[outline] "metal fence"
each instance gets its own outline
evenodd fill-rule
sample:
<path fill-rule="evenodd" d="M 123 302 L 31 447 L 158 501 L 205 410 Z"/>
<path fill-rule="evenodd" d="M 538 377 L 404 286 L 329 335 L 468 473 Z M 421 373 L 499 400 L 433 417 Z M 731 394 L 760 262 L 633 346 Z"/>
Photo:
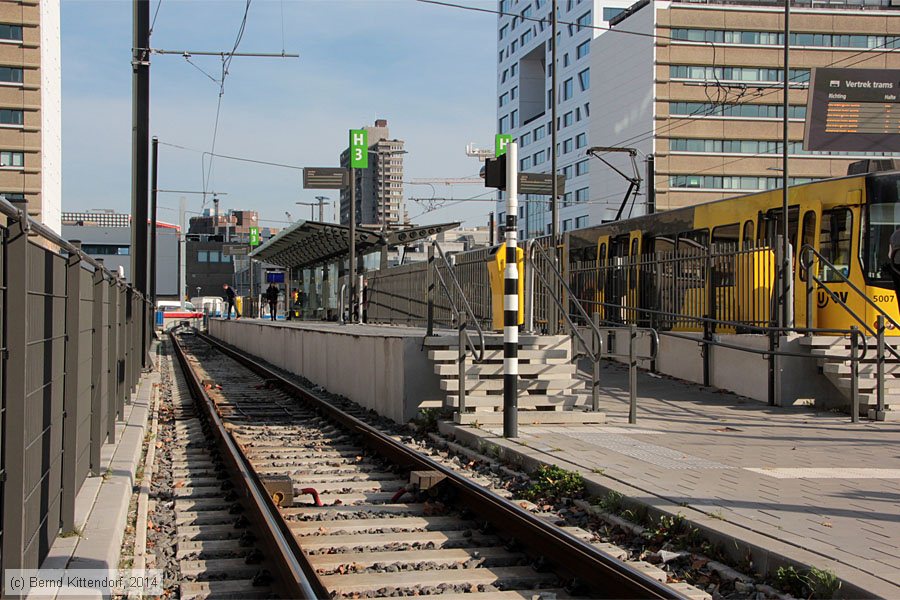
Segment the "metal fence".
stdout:
<path fill-rule="evenodd" d="M 767 247 L 740 247 L 736 244 L 713 244 L 707 247 L 692 247 L 674 251 L 572 263 L 569 278 L 577 298 L 588 311 L 600 313 L 602 322 L 610 324 L 649 326 L 662 331 L 698 331 L 711 324 L 717 331 L 746 332 L 770 326 L 776 278 L 776 264 L 774 251 Z"/>
<path fill-rule="evenodd" d="M 366 322 L 426 327 L 428 323 L 428 288 L 433 285 L 434 310 L 433 317 L 435 326 L 455 329 L 456 325 L 451 303 L 462 307 L 462 298 L 458 290 L 449 285 L 449 292 L 437 283 L 438 272 L 445 282 L 450 282 L 448 269 L 453 268 L 463 293 L 480 325 L 484 328 L 489 328 L 492 320 L 491 289 L 487 263 L 491 257 L 489 248 L 451 256 L 451 267 L 441 260 L 435 260 L 431 247 L 428 261 L 399 266 L 373 272 L 367 275 L 367 293 Z"/>
<path fill-rule="evenodd" d="M 137 385 L 149 343 L 152 313 L 146 300 L 96 260 L 81 253 L 77 245 L 65 241 L 0 198 L 0 213 L 8 217 L 5 227 L 0 220 L 0 345 L 3 353 L 0 363 L 0 452 L 0 569 L 38 567 L 59 533 L 74 530 L 75 497 L 88 474 L 99 475 L 102 444 L 115 441 L 115 421 L 124 414 L 125 402 Z"/>

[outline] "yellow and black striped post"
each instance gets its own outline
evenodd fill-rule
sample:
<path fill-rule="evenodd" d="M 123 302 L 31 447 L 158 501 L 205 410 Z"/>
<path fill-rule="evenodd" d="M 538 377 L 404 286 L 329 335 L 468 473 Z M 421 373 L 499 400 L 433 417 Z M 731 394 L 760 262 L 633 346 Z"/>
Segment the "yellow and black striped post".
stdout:
<path fill-rule="evenodd" d="M 518 284 L 517 251 L 518 173 L 517 142 L 508 142 L 506 154 L 506 185 L 507 203 L 505 233 L 506 255 L 506 265 L 504 273 L 504 414 L 503 420 L 504 437 L 517 437 L 518 333 Z"/>

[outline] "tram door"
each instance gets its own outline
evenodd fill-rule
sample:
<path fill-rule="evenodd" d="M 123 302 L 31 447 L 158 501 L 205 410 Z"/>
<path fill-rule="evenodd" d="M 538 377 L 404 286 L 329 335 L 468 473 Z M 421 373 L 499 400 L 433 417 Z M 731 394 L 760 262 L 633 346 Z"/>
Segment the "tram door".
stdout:
<path fill-rule="evenodd" d="M 610 239 L 608 266 L 604 283 L 604 291 L 606 311 L 605 320 L 614 323 L 623 323 L 627 313 L 623 309 L 627 304 L 627 299 L 629 284 L 628 263 L 631 246 L 631 235 L 623 234 Z"/>

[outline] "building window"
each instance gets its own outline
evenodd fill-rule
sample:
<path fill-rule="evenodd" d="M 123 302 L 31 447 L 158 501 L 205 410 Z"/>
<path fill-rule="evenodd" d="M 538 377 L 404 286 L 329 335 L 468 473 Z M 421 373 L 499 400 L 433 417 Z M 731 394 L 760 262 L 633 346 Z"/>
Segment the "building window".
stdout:
<path fill-rule="evenodd" d="M 533 164 L 536 166 L 544 163 L 546 160 L 544 151 L 539 151 L 533 155 Z"/>
<path fill-rule="evenodd" d="M 502 40 L 505 38 L 508 33 L 509 29 L 509 25 L 505 24 L 500 28 L 499 33 L 499 39 Z"/>
<path fill-rule="evenodd" d="M 531 143 L 531 132 L 527 132 L 523 134 L 522 134 L 519 139 L 520 146 L 524 147 Z"/>
<path fill-rule="evenodd" d="M 669 142 L 669 149 L 673 152 L 739 154 L 761 155 L 768 154 L 782 154 L 782 145 L 780 141 L 772 140 L 731 140 L 684 138 L 672 138 Z M 822 153 L 819 151 L 808 151 L 803 148 L 801 141 L 791 141 L 788 150 L 790 155 L 808 155 Z M 886 154 L 878 152 L 837 152 L 827 151 L 827 155 L 852 156 L 881 156 Z"/>
<path fill-rule="evenodd" d="M 23 83 L 23 68 L 7 67 L 0 67 L 0 82 L 7 83 L 12 83 L 19 84 Z"/>
<path fill-rule="evenodd" d="M 219 251 L 209 251 L 209 261 L 210 263 L 219 262 Z"/>
<path fill-rule="evenodd" d="M 568 78 L 563 84 L 562 93 L 562 99 L 563 101 L 571 99 L 573 95 L 574 91 L 574 83 L 572 78 Z"/>
<path fill-rule="evenodd" d="M 573 148 L 573 140 L 574 139 L 570 138 L 563 141 L 563 154 L 566 154 L 572 152 Z"/>
<path fill-rule="evenodd" d="M 563 232 L 568 231 L 571 227 L 571 219 L 565 219 L 563 222 Z"/>
<path fill-rule="evenodd" d="M 499 9 L 500 12 L 508 12 L 508 11 L 510 7 L 511 0 L 500 0 Z"/>
<path fill-rule="evenodd" d="M 24 167 L 24 152 L 8 151 L 0 151 L 0 167 L 7 168 L 20 168 Z"/>
<path fill-rule="evenodd" d="M 533 35 L 531 29 L 527 29 L 520 37 L 520 41 L 523 48 L 526 44 L 526 43 L 530 41 Z"/>
<path fill-rule="evenodd" d="M 513 63 L 510 67 L 510 76 L 512 76 L 513 77 L 517 75 L 518 69 L 518 63 Z"/>
<path fill-rule="evenodd" d="M 510 91 L 510 100 L 514 100 L 517 98 L 518 94 L 518 86 L 514 86 Z"/>
<path fill-rule="evenodd" d="M 501 83 L 505 83 L 507 81 L 508 75 L 508 69 L 504 69 L 504 70 L 501 77 Z"/>
<path fill-rule="evenodd" d="M 570 66 L 570 62 L 569 55 L 568 53 L 565 53 L 563 59 L 563 61 L 564 67 L 568 67 Z"/>
<path fill-rule="evenodd" d="M 577 150 L 585 146 L 587 142 L 586 137 L 586 133 L 579 133 L 575 139 L 575 144 Z"/>
<path fill-rule="evenodd" d="M 510 93 L 506 92 L 499 97 L 499 107 L 503 107 L 504 106 L 508 103 L 509 99 L 509 94 Z"/>
<path fill-rule="evenodd" d="M 588 173 L 588 160 L 586 159 L 576 163 L 575 167 L 575 175 L 580 176 Z"/>
<path fill-rule="evenodd" d="M 587 227 L 588 223 L 588 216 L 586 215 L 584 216 L 580 216 L 575 219 L 575 228 L 578 229 L 582 228 Z"/>
<path fill-rule="evenodd" d="M 568 127 L 572 125 L 573 123 L 573 113 L 574 112 L 570 111 L 564 115 L 563 118 L 563 127 Z"/>
<path fill-rule="evenodd" d="M 586 202 L 589 197 L 588 192 L 588 188 L 579 188 L 581 189 L 576 190 L 575 195 L 575 202 Z"/>
<path fill-rule="evenodd" d="M 779 105 L 751 104 L 718 104 L 699 102 L 670 102 L 670 116 L 729 117 L 733 118 L 764 119 L 783 119 L 783 107 Z M 790 119 L 805 119 L 806 113 L 806 105 L 790 105 L 788 115 Z"/>
<path fill-rule="evenodd" d="M 91 256 L 99 255 L 108 256 L 126 256 L 130 254 L 129 246 L 125 246 L 112 244 L 82 244 L 82 251 Z"/>
<path fill-rule="evenodd" d="M 584 69 L 583 71 L 579 72 L 578 77 L 581 91 L 585 91 L 589 89 L 590 85 L 590 69 Z"/>
<path fill-rule="evenodd" d="M 209 252 L 207 251 L 198 251 L 197 254 L 197 262 L 200 263 L 208 263 L 209 261 Z"/>
<path fill-rule="evenodd" d="M 0 109 L 0 125 L 11 125 L 22 126 L 24 123 L 24 111 L 12 109 Z"/>
<path fill-rule="evenodd" d="M 506 133 L 509 129 L 509 115 L 504 115 L 499 121 L 499 133 Z"/>
<path fill-rule="evenodd" d="M 674 40 L 687 42 L 716 43 L 740 45 L 757 45 L 784 46 L 784 33 L 775 31 L 755 31 L 673 28 L 670 33 Z M 900 36 L 890 36 L 855 34 L 839 34 L 793 32 L 790 36 L 790 44 L 794 46 L 809 47 L 870 49 L 883 48 L 891 49 L 900 48 Z"/>
<path fill-rule="evenodd" d="M 576 48 L 576 59 L 580 59 L 588 55 L 590 51 L 590 40 L 580 43 Z"/>
<path fill-rule="evenodd" d="M 17 41 L 21 42 L 23 39 L 23 30 L 21 25 L 0 24 L 0 40 L 11 41 Z"/>
<path fill-rule="evenodd" d="M 510 47 L 510 54 L 514 54 L 517 51 L 518 47 L 518 40 L 513 40 Z"/>
<path fill-rule="evenodd" d="M 584 108 L 585 117 L 588 118 L 590 117 L 590 104 L 589 102 L 584 104 L 583 108 Z"/>
<path fill-rule="evenodd" d="M 580 107 L 576 107 L 575 112 L 575 121 L 580 123 L 581 119 L 581 111 Z"/>
<path fill-rule="evenodd" d="M 525 171 L 526 171 L 531 168 L 532 164 L 532 160 L 531 157 L 526 157 L 520 160 L 520 170 Z"/>
<path fill-rule="evenodd" d="M 573 165 L 569 165 L 562 168 L 562 172 L 566 180 L 568 180 L 572 179 L 573 175 Z"/>
<path fill-rule="evenodd" d="M 0 197 L 3 197 L 7 199 L 7 201 L 14 202 L 22 202 L 26 201 L 25 194 L 18 192 L 0 192 Z"/>
<path fill-rule="evenodd" d="M 772 68 L 738 67 L 719 67 L 692 65 L 670 65 L 670 77 L 673 79 L 733 81 L 744 82 L 770 82 L 775 83 L 783 81 L 783 70 Z M 810 73 L 809 69 L 790 69 L 789 80 L 794 83 L 808 83 Z"/>
<path fill-rule="evenodd" d="M 519 126 L 518 115 L 518 110 L 513 110 L 510 115 L 511 119 L 511 128 L 515 128 Z"/>
<path fill-rule="evenodd" d="M 577 20 L 578 27 L 578 31 L 580 31 L 582 26 L 587 27 L 591 26 L 591 10 L 579 16 Z"/>
<path fill-rule="evenodd" d="M 781 178 L 773 177 L 733 176 L 676 175 L 670 177 L 669 184 L 671 189 L 700 189 L 723 190 L 742 190 L 751 191 L 776 189 L 781 187 Z M 813 178 L 789 178 L 789 185 L 797 185 L 811 182 L 817 180 Z"/>
<path fill-rule="evenodd" d="M 533 132 L 535 141 L 542 139 L 546 136 L 546 131 L 545 126 L 542 125 L 535 128 Z"/>
<path fill-rule="evenodd" d="M 603 20 L 608 22 L 626 10 L 624 9 L 625 8 L 605 7 L 603 9 Z"/>
<path fill-rule="evenodd" d="M 571 205 L 572 201 L 572 192 L 566 192 L 563 196 L 563 206 L 565 207 Z"/>

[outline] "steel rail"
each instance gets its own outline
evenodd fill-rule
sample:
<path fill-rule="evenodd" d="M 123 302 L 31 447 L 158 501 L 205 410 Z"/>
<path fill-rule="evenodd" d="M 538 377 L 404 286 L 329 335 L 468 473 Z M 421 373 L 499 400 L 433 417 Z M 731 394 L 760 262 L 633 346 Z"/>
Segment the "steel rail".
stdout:
<path fill-rule="evenodd" d="M 250 517 L 256 526 L 255 533 L 261 536 L 270 548 L 276 551 L 272 557 L 286 596 L 290 598 L 303 598 L 311 600 L 330 597 L 310 564 L 303 559 L 303 553 L 296 540 L 251 465 L 226 428 L 212 400 L 206 392 L 202 383 L 188 361 L 185 353 L 175 334 L 170 332 L 171 341 L 192 395 L 203 410 L 224 459 L 228 464 L 242 496 L 250 506 Z"/>
<path fill-rule="evenodd" d="M 198 331 L 197 336 L 208 344 L 267 380 L 274 381 L 289 393 L 316 407 L 321 413 L 345 427 L 350 433 L 359 435 L 364 444 L 380 455 L 400 466 L 412 470 L 434 470 L 445 478 L 441 485 L 448 485 L 469 508 L 555 566 L 558 571 L 570 576 L 590 588 L 594 598 L 687 598 L 668 586 L 646 575 L 559 528 L 541 520 L 522 508 L 494 494 L 443 465 L 411 449 L 371 426 L 322 399 L 312 395 L 302 387 L 257 361 L 236 351 L 220 341 Z"/>

